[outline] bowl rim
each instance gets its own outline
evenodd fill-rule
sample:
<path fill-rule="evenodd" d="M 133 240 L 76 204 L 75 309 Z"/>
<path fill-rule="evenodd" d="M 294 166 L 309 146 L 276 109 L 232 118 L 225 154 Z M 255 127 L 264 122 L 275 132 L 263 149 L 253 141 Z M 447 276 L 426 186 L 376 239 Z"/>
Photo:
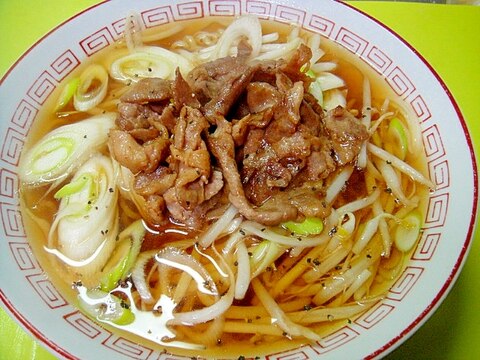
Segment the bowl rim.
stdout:
<path fill-rule="evenodd" d="M 471 215 L 466 236 L 462 243 L 463 247 L 451 270 L 450 275 L 434 298 L 430 301 L 430 305 L 421 312 L 402 332 L 366 357 L 368 359 L 374 358 L 388 354 L 414 334 L 416 330 L 431 317 L 447 295 L 455 283 L 462 269 L 470 249 L 478 216 L 478 205 L 479 201 L 478 194 L 479 183 L 477 161 L 471 136 L 462 113 L 454 97 L 441 77 L 429 62 L 412 45 L 396 32 L 376 18 L 348 3 L 339 1 L 335 3 L 340 4 L 369 19 L 391 34 L 408 48 L 426 67 L 443 89 L 458 118 L 464 134 L 466 145 L 469 149 L 474 183 Z M 0 288 L 0 303 L 7 311 L 22 327 L 51 351 L 66 358 L 74 358 L 74 356 L 50 339 L 40 331 L 26 318 L 16 308 L 14 304 L 10 302 L 6 294 Z M 26 57 L 36 48 L 42 44 L 45 39 L 71 21 L 111 1 L 106 0 L 90 6 L 61 22 L 33 43 L 8 69 L 0 80 L 0 87 L 11 74 L 17 66 Z M 279 3 L 277 0 L 272 3 Z"/>

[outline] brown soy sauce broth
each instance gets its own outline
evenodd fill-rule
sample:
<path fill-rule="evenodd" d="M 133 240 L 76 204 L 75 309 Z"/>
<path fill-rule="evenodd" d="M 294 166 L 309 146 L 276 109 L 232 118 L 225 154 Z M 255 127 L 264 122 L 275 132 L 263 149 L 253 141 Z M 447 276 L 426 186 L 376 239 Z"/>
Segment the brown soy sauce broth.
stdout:
<path fill-rule="evenodd" d="M 36 189 L 20 188 L 21 210 L 25 227 L 33 252 L 50 280 L 69 303 L 76 304 L 76 294 L 71 285 L 75 279 L 73 275 L 66 276 L 65 269 L 55 258 L 44 251 L 47 241 L 48 228 L 54 217 L 57 207 L 52 191 L 48 192 L 43 187 Z M 135 342 L 141 343 L 160 351 L 167 351 L 178 355 L 212 357 L 237 357 L 241 355 L 249 357 L 270 353 L 276 353 L 303 345 L 307 341 L 300 339 L 274 338 L 264 337 L 258 341 L 251 341 L 249 336 L 234 334 L 224 334 L 218 344 L 205 351 L 192 351 L 179 348 L 168 348 L 119 329 L 113 329 L 107 324 L 101 325 Z M 355 109 L 360 110 L 362 106 L 362 82 L 365 75 L 371 80 L 372 101 L 377 107 L 387 97 L 400 104 L 401 102 L 379 74 L 347 50 L 329 40 L 322 38 L 322 47 L 327 53 L 321 60 L 335 60 L 339 66 L 334 72 L 346 81 L 348 90 L 347 100 Z M 25 150 L 51 130 L 61 125 L 89 117 L 89 114 L 76 114 L 59 118 L 54 113 L 55 102 L 62 88 L 63 83 L 51 95 L 35 121 L 26 140 Z M 169 48 L 173 42 L 198 31 L 215 31 L 230 22 L 232 18 L 215 18 L 190 21 L 184 25 L 184 29 L 168 38 L 148 44 Z M 107 67 L 111 60 L 126 52 L 125 48 L 116 44 L 84 61 L 64 82 L 79 74 L 90 63 L 100 63 Z M 337 329 L 347 325 L 355 319 L 333 321 L 316 326 L 315 330 L 321 335 L 328 335 Z M 261 21 L 265 33 L 276 31 L 280 33 L 280 38 L 284 40 L 292 28 L 288 25 L 269 21 Z M 157 235 L 149 234 L 145 246 L 153 249 L 156 243 L 166 241 Z M 391 286 L 393 279 L 388 279 L 388 270 L 384 281 L 378 284 L 378 292 L 386 291 Z M 426 169 L 425 158 L 412 156 L 408 161 L 416 159 L 413 166 L 422 170 Z M 176 240 L 194 235 L 192 234 L 172 231 L 170 237 Z M 393 260 L 386 261 L 385 270 L 401 255 L 397 252 L 392 253 Z M 109 93 L 114 93 L 119 86 L 110 80 Z M 428 195 L 426 191 L 420 207 L 424 211 Z M 402 109 L 406 116 L 413 116 L 412 112 Z M 175 24 L 170 24 L 163 28 L 154 29 L 158 32 Z M 64 111 L 71 111 L 74 107 L 68 107 Z M 244 321 L 249 321 L 247 313 Z M 404 259 L 408 259 L 410 255 L 406 254 Z"/>

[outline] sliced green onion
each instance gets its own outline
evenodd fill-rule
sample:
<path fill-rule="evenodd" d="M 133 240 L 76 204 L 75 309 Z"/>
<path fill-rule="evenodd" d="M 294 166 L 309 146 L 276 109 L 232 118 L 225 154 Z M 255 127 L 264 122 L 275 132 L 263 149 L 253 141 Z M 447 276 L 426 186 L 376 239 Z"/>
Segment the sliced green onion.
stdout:
<path fill-rule="evenodd" d="M 114 250 L 119 225 L 116 183 L 116 178 L 118 170 L 115 163 L 109 157 L 96 153 L 77 170 L 71 181 L 74 185 L 65 187 L 60 190 L 61 196 L 59 208 L 49 233 L 48 240 L 49 248 L 57 248 L 75 264 L 75 272 L 84 276 L 89 276 L 100 271 L 104 266 Z M 101 252 L 97 251 L 101 246 Z M 92 257 L 93 253 L 98 255 Z"/>
<path fill-rule="evenodd" d="M 323 230 L 324 225 L 322 219 L 313 217 L 306 217 L 302 222 L 298 222 L 290 221 L 283 223 L 282 226 L 288 230 L 295 233 L 297 235 L 316 235 L 320 234 Z"/>
<path fill-rule="evenodd" d="M 332 90 L 328 90 L 324 91 L 323 96 L 324 96 L 323 101 L 323 108 L 327 111 L 332 110 L 338 106 L 346 107 L 346 90 L 334 89 L 330 89 Z"/>
<path fill-rule="evenodd" d="M 403 252 L 407 252 L 414 246 L 416 242 L 419 237 L 421 229 L 423 223 L 423 219 L 421 213 L 416 209 L 408 213 L 405 217 L 401 219 L 395 230 L 394 237 L 395 244 L 398 249 Z"/>
<path fill-rule="evenodd" d="M 399 119 L 395 117 L 390 121 L 388 129 L 388 135 L 392 143 L 385 143 L 386 150 L 392 153 L 400 159 L 405 160 L 408 150 L 408 141 L 407 132 L 403 123 Z"/>
<path fill-rule="evenodd" d="M 100 65 L 96 64 L 92 64 L 85 69 L 81 75 L 79 80 L 79 84 L 74 95 L 74 106 L 77 111 L 87 111 L 93 108 L 102 102 L 106 95 L 108 86 L 108 72 Z"/>
<path fill-rule="evenodd" d="M 315 97 L 317 101 L 320 106 L 323 106 L 323 92 L 322 87 L 319 80 L 317 79 L 314 81 L 310 83 L 309 90 L 310 94 L 311 94 Z"/>
<path fill-rule="evenodd" d="M 111 322 L 118 325 L 127 325 L 131 323 L 135 320 L 135 315 L 124 301 L 117 297 L 107 292 L 98 289 L 88 290 L 83 287 L 78 287 L 79 293 L 78 299 L 79 301 L 79 307 L 91 317 L 100 321 Z"/>
<path fill-rule="evenodd" d="M 100 281 L 101 290 L 109 291 L 116 287 L 119 281 L 124 280 L 128 275 L 140 251 L 141 246 L 145 233 L 145 228 L 142 221 L 138 220 L 121 232 L 114 251 L 104 268 L 102 277 Z"/>
<path fill-rule="evenodd" d="M 61 110 L 70 102 L 74 95 L 80 83 L 80 79 L 78 78 L 74 78 L 67 82 L 67 83 L 62 90 L 56 104 L 54 112 L 58 112 Z"/>
<path fill-rule="evenodd" d="M 343 79 L 338 76 L 328 72 L 324 72 L 317 76 L 317 80 L 320 82 L 322 90 L 325 91 L 340 88 L 346 85 Z"/>
<path fill-rule="evenodd" d="M 108 139 L 108 131 L 115 126 L 115 114 L 111 113 L 97 116 L 75 123 L 62 126 L 52 131 L 46 135 L 22 156 L 18 172 L 21 181 L 30 185 L 41 185 L 63 179 L 67 177 L 91 155 L 95 151 L 101 146 L 105 145 Z"/>
<path fill-rule="evenodd" d="M 284 253 L 284 247 L 274 242 L 267 240 L 263 240 L 261 243 L 254 247 L 252 251 L 252 255 L 250 258 L 251 278 L 254 278 L 264 271 L 267 267 L 271 266 L 278 257 Z"/>
<path fill-rule="evenodd" d="M 82 176 L 76 180 L 69 183 L 65 185 L 54 194 L 54 198 L 58 200 L 67 196 L 69 196 L 78 192 L 82 190 L 86 185 L 89 180 L 92 181 L 92 177 L 90 176 Z"/>
<path fill-rule="evenodd" d="M 150 46 L 143 46 L 137 48 L 135 52 L 122 57 L 114 61 L 110 67 L 110 73 L 113 78 L 119 81 L 126 83 L 135 82 L 143 78 L 149 78 L 156 77 L 166 79 L 173 79 L 175 75 L 175 71 L 178 66 L 182 74 L 186 75 L 193 67 L 189 60 L 178 54 L 160 47 Z"/>

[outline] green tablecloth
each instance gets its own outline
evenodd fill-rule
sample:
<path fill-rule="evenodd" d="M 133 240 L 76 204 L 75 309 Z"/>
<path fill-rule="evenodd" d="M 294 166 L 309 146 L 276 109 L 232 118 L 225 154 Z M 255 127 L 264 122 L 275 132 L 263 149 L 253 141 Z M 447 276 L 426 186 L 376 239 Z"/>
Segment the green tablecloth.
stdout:
<path fill-rule="evenodd" d="M 444 5 L 392 2 L 356 1 L 351 4 L 384 23 L 416 48 L 432 65 L 449 88 L 460 107 L 472 136 L 476 153 L 480 153 L 480 6 Z M 480 260 L 480 229 L 476 229 L 470 254 L 462 273 L 449 296 L 427 323 L 402 346 L 389 355 L 387 359 L 480 359 L 480 353 Z M 0 76 L 36 41 L 48 31 L 71 16 L 97 2 L 93 0 L 62 1 L 58 0 L 39 1 L 35 0 L 22 0 L 12 1 L 0 0 Z M 0 308 L 0 359 L 32 359 L 45 360 L 55 358 L 21 328 Z"/>

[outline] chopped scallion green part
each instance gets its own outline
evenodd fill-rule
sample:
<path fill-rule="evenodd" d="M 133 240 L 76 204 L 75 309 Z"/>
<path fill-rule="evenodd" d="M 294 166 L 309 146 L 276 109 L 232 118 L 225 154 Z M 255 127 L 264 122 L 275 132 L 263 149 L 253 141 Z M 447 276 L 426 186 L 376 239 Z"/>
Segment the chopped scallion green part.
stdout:
<path fill-rule="evenodd" d="M 300 222 L 289 221 L 282 224 L 282 228 L 283 227 L 290 231 L 295 233 L 297 235 L 315 235 L 320 234 L 323 230 L 324 225 L 322 219 L 313 217 L 307 217 L 304 221 Z"/>
<path fill-rule="evenodd" d="M 421 229 L 423 221 L 421 213 L 416 209 L 408 213 L 405 217 L 401 219 L 395 230 L 394 237 L 395 244 L 398 249 L 403 252 L 408 252 L 415 244 L 420 234 Z"/>

